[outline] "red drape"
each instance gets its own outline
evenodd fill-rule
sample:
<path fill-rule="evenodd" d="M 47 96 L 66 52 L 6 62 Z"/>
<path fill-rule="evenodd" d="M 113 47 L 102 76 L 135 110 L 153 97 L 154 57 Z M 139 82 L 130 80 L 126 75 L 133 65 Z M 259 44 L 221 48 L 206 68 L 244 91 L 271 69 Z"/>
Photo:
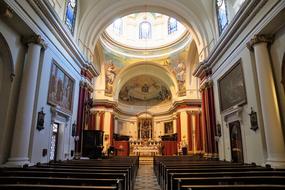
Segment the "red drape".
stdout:
<path fill-rule="evenodd" d="M 187 113 L 187 127 L 188 131 L 187 129 L 188 135 L 187 133 L 188 139 L 188 149 L 189 151 L 193 151 L 193 146 L 192 139 L 193 141 L 192 134 L 192 113 L 188 112 Z"/>
<path fill-rule="evenodd" d="M 105 112 L 101 112 L 100 115 L 100 123 L 99 127 L 100 125 L 100 130 L 103 131 L 104 131 L 104 120 Z"/>
<path fill-rule="evenodd" d="M 180 143 L 181 141 L 181 126 L 180 113 L 179 114 L 178 112 L 176 121 L 177 129 L 177 143 Z"/>
<path fill-rule="evenodd" d="M 111 113 L 110 122 L 110 145 L 113 146 L 113 141 L 114 127 L 114 115 L 115 114 Z"/>
<path fill-rule="evenodd" d="M 89 130 L 96 130 L 96 113 L 91 113 L 89 119 Z"/>
<path fill-rule="evenodd" d="M 203 89 L 201 93 L 202 95 L 202 125 L 203 131 L 202 135 L 203 133 L 204 145 L 205 153 L 208 153 L 208 145 L 207 130 L 207 123 L 206 118 L 207 118 L 206 114 L 205 101 L 205 92 Z"/>
<path fill-rule="evenodd" d="M 203 141 L 202 137 L 203 139 L 202 132 L 201 117 L 201 113 L 199 112 L 198 111 L 195 115 L 195 130 L 196 146 L 196 150 L 200 152 L 203 151 L 203 146 L 202 141 Z"/>
<path fill-rule="evenodd" d="M 84 101 L 85 89 L 83 85 L 81 84 L 80 83 L 79 92 L 78 107 L 77 118 L 76 135 L 77 137 L 78 135 L 79 139 L 78 141 L 75 141 L 75 152 L 76 154 L 80 154 L 81 150 L 81 133 L 83 126 L 83 122 L 84 106 Z"/>

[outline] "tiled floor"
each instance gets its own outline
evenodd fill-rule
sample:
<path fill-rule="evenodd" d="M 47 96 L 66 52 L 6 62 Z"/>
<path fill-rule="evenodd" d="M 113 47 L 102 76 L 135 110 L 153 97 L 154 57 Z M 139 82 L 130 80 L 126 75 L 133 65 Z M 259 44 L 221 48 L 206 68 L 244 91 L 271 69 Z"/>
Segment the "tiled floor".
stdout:
<path fill-rule="evenodd" d="M 153 171 L 153 167 L 152 164 L 146 164 L 148 165 L 140 164 L 137 177 L 136 178 L 135 186 L 134 190 L 160 190 L 160 188 L 158 184 L 157 180 Z"/>

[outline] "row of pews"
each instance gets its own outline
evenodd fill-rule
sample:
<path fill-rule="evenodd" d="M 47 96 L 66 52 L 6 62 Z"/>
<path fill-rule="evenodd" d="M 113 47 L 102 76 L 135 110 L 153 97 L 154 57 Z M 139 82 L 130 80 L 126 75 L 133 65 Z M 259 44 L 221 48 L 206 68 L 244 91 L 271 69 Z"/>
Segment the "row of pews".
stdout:
<path fill-rule="evenodd" d="M 22 190 L 26 189 L 33 190 L 37 189 L 46 190 L 74 190 L 85 189 L 108 190 L 133 190 L 134 188 L 135 177 L 136 177 L 139 165 L 139 161 L 138 157 L 114 157 L 110 159 L 98 160 L 74 160 L 45 164 L 38 164 L 34 166 L 19 168 L 0 168 L 0 189 L 18 190 Z"/>
<path fill-rule="evenodd" d="M 225 190 L 233 190 L 237 189 L 242 190 L 278 190 L 285 189 L 285 169 L 275 169 L 268 167 L 257 166 L 254 164 L 247 164 L 235 163 L 213 160 L 205 160 L 199 159 L 189 156 L 163 156 L 163 157 L 154 157 L 154 172 L 162 190 L 207 190 L 214 190 L 218 189 Z"/>

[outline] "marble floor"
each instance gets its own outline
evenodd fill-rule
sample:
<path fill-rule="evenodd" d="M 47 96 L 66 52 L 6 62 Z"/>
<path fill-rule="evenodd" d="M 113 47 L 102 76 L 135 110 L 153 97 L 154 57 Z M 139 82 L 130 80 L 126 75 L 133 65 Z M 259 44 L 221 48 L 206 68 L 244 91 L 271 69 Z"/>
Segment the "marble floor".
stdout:
<path fill-rule="evenodd" d="M 155 175 L 153 169 L 153 165 L 151 164 L 140 164 L 138 172 L 135 183 L 135 187 L 134 190 L 160 190 L 160 186 L 159 186 Z"/>

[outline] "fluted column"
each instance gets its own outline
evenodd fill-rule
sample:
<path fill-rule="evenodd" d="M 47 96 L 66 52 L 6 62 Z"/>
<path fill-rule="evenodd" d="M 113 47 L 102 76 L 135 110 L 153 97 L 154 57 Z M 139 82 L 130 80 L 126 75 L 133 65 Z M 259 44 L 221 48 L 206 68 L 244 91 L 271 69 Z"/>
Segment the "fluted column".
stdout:
<path fill-rule="evenodd" d="M 40 59 L 41 49 L 46 47 L 43 40 L 38 34 L 29 38 L 22 40 L 28 46 L 27 55 L 27 59 L 23 71 L 23 76 L 20 89 L 19 100 L 16 117 L 15 127 L 14 129 L 12 145 L 10 154 L 10 158 L 8 160 L 7 165 L 20 165 L 29 164 L 30 162 L 28 155 L 31 131 L 32 126 L 33 112 L 35 97 L 37 80 L 39 64 Z"/>
<path fill-rule="evenodd" d="M 268 44 L 272 43 L 272 37 L 263 35 L 255 35 L 253 39 L 247 44 L 250 50 L 253 50 L 255 55 L 257 76 L 258 80 L 261 104 L 264 126 L 265 135 L 267 150 L 267 163 L 274 167 L 278 167 L 285 166 L 285 148 L 283 135 L 281 122 L 276 93 L 273 75 L 271 64 L 270 55 L 268 48 Z"/>

